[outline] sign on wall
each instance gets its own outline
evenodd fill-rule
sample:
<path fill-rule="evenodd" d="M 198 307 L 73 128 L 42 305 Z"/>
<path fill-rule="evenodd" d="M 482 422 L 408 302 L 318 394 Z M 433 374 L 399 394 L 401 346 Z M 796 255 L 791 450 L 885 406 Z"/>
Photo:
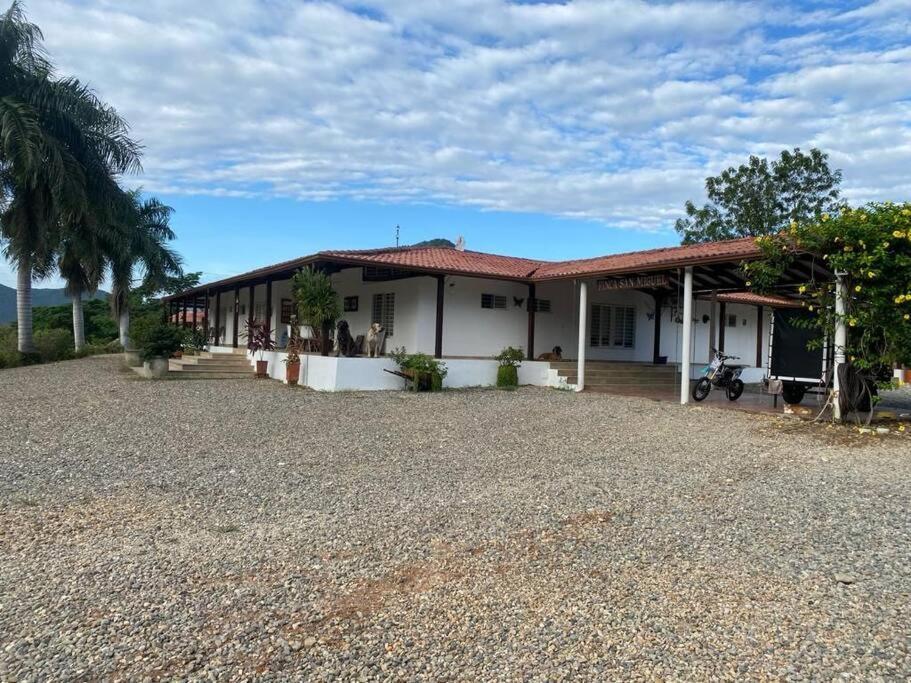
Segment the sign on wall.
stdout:
<path fill-rule="evenodd" d="M 660 274 L 658 275 L 647 275 L 602 279 L 597 281 L 597 291 L 605 291 L 629 289 L 643 289 L 665 287 L 670 285 L 669 276 Z"/>

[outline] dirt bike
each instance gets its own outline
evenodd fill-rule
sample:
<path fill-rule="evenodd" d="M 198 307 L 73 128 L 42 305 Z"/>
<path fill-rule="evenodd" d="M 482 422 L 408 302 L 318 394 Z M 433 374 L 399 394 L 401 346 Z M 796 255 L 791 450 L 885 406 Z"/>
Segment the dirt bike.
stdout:
<path fill-rule="evenodd" d="M 726 356 L 715 350 L 714 357 L 709 365 L 703 369 L 703 375 L 695 384 L 692 391 L 692 397 L 698 402 L 708 397 L 712 387 L 724 389 L 727 397 L 730 401 L 735 401 L 740 398 L 744 390 L 744 384 L 740 377 L 744 366 L 728 365 L 726 361 L 740 359 L 735 356 Z"/>

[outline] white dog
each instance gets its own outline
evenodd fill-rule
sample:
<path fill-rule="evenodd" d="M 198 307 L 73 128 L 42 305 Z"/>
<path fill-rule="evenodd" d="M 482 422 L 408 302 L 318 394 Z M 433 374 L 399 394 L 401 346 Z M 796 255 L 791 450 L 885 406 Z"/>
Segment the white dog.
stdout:
<path fill-rule="evenodd" d="M 378 322 L 374 322 L 370 327 L 366 336 L 368 357 L 374 358 L 379 357 L 382 351 L 382 333 L 384 332 L 384 328 Z"/>

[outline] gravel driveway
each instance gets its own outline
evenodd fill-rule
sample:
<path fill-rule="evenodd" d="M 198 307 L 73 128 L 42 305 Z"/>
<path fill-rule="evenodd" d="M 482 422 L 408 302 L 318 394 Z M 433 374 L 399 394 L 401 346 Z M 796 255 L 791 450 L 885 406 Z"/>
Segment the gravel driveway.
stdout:
<path fill-rule="evenodd" d="M 119 371 L 112 357 L 0 371 L 0 680 L 195 679 L 533 680 L 582 679 L 907 679 L 911 674 L 911 438 L 858 436 L 777 418 L 628 398 L 540 390 L 322 395 L 262 381 L 141 381 Z"/>

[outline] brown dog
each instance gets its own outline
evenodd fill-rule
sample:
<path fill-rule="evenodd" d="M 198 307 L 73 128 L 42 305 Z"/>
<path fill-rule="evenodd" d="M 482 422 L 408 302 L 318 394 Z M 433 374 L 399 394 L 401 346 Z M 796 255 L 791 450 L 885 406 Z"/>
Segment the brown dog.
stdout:
<path fill-rule="evenodd" d="M 559 346 L 555 346 L 551 352 L 543 353 L 538 356 L 537 360 L 542 361 L 558 361 L 562 360 L 562 348 Z"/>

